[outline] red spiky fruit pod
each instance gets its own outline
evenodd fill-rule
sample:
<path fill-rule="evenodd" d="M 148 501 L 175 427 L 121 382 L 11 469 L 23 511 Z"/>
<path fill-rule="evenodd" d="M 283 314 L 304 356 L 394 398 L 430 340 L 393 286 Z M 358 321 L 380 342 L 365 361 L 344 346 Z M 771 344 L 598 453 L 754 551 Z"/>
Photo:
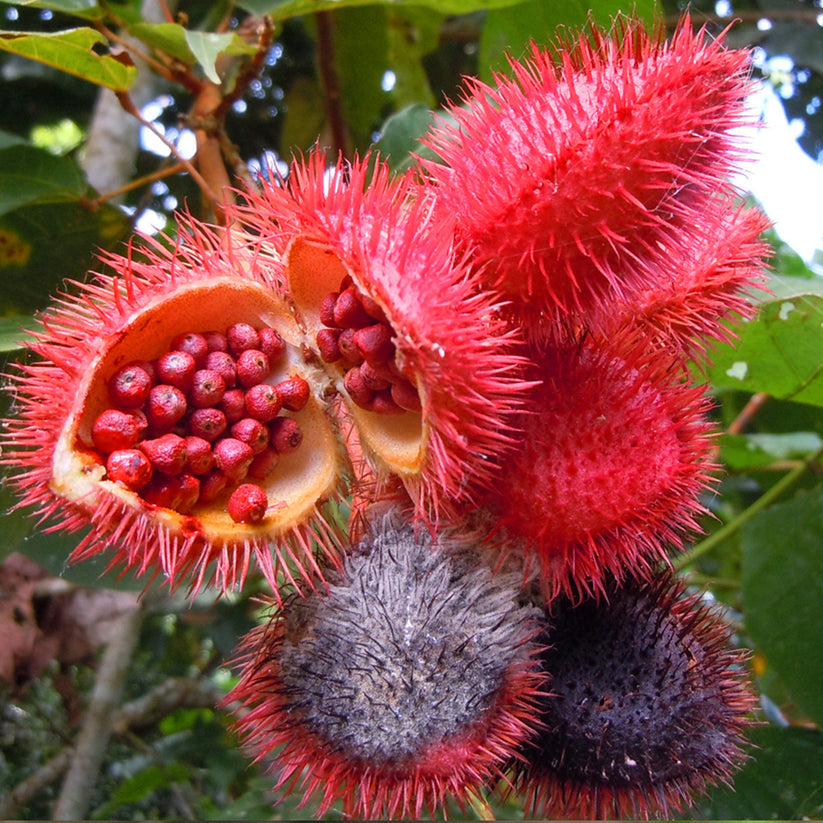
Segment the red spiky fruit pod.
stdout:
<path fill-rule="evenodd" d="M 422 163 L 438 186 L 438 204 L 443 214 L 456 215 L 458 235 L 472 252 L 478 280 L 510 301 L 513 320 L 535 339 L 553 338 L 558 327 L 597 327 L 609 317 L 614 300 L 626 300 L 658 281 L 667 259 L 680 249 L 705 243 L 701 220 L 706 201 L 718 192 L 731 193 L 727 178 L 738 167 L 743 154 L 738 128 L 749 120 L 744 102 L 751 89 L 748 53 L 723 49 L 722 37 L 710 42 L 703 30 L 694 33 L 686 16 L 668 43 L 659 32 L 650 36 L 638 21 L 621 21 L 610 35 L 593 28 L 589 34 L 556 45 L 557 55 L 534 46 L 528 61 L 510 61 L 513 78 L 496 74 L 494 87 L 470 79 L 464 104 L 449 111 L 455 121 L 437 126 L 424 141 L 441 159 Z"/>
<path fill-rule="evenodd" d="M 239 210 L 239 220 L 283 252 L 289 289 L 299 317 L 353 417 L 362 446 L 381 478 L 393 473 L 405 482 L 420 513 L 435 521 L 443 507 L 456 500 L 470 501 L 488 481 L 488 458 L 499 455 L 512 442 L 509 418 L 527 387 L 519 376 L 525 360 L 515 352 L 515 339 L 498 318 L 495 299 L 474 289 L 463 260 L 453 253 L 453 222 L 435 216 L 429 191 L 416 187 L 411 176 L 392 178 L 385 163 L 365 159 L 327 169 L 325 154 L 316 151 L 307 160 L 294 163 L 284 187 L 265 185 L 261 193 L 249 193 L 247 205 Z"/>
<path fill-rule="evenodd" d="M 729 342 L 734 336 L 734 330 L 725 321 L 735 316 L 749 318 L 756 312 L 750 293 L 761 286 L 768 247 L 761 235 L 771 223 L 759 209 L 742 208 L 732 213 L 722 201 L 717 201 L 704 210 L 703 225 L 706 231 L 706 242 L 691 248 L 683 244 L 667 262 L 670 274 L 655 285 L 640 292 L 626 305 L 614 311 L 615 325 L 626 324 L 643 329 L 651 345 L 662 346 L 685 360 L 705 361 L 711 341 Z"/>
<path fill-rule="evenodd" d="M 711 440 L 705 415 L 708 403 L 701 388 L 682 381 L 682 371 L 667 353 L 643 348 L 644 338 L 625 332 L 608 342 L 588 336 L 579 341 L 541 351 L 534 348 L 531 376 L 542 381 L 532 392 L 521 421 L 523 430 L 521 443 L 498 468 L 493 492 L 484 503 L 491 531 L 503 546 L 517 547 L 539 573 L 548 599 L 560 592 L 596 593 L 609 573 L 620 577 L 630 571 L 650 574 L 669 548 L 681 546 L 686 533 L 697 528 L 695 517 L 704 511 L 698 496 L 709 484 Z"/>
<path fill-rule="evenodd" d="M 371 529 L 345 560 L 343 574 L 329 579 L 328 591 L 315 590 L 307 598 L 288 601 L 268 625 L 257 628 L 244 639 L 239 683 L 226 698 L 226 704 L 239 712 L 236 728 L 255 758 L 268 762 L 279 790 L 302 793 L 301 805 L 314 800 L 320 817 L 339 801 L 344 816 L 380 819 L 436 813 L 450 797 L 462 806 L 489 782 L 497 782 L 503 768 L 533 732 L 533 700 L 543 682 L 534 672 L 534 608 L 521 603 L 519 574 L 491 571 L 471 538 L 448 531 L 432 539 L 429 530 L 416 530 L 391 511 L 373 519 Z"/>
<path fill-rule="evenodd" d="M 681 581 L 666 573 L 651 581 L 628 580 L 622 587 L 609 582 L 604 597 L 575 603 L 562 596 L 551 605 L 541 660 L 551 682 L 540 715 L 543 726 L 525 751 L 527 762 L 514 764 L 514 786 L 526 799 L 527 817 L 581 819 L 627 818 L 664 819 L 692 804 L 698 796 L 717 783 L 730 784 L 732 775 L 746 759 L 744 734 L 756 703 L 744 668 L 745 654 L 731 647 L 731 629 L 718 609 L 697 594 L 687 594 Z"/>
<path fill-rule="evenodd" d="M 31 506 L 52 530 L 89 530 L 69 558 L 74 561 L 111 551 L 112 563 L 154 576 L 161 573 L 173 587 L 186 581 L 195 591 L 210 578 L 224 591 L 242 584 L 251 567 L 260 570 L 273 587 L 316 573 L 315 547 L 334 558 L 344 542 L 325 514 L 329 501 L 341 495 L 343 457 L 320 395 L 312 391 L 299 411 L 285 410 L 275 388 L 284 380 L 296 378 L 313 383 L 325 375 L 303 361 L 301 333 L 282 297 L 282 264 L 252 251 L 234 235 L 190 221 L 180 226 L 180 241 L 172 248 L 148 237 L 139 252 L 104 257 L 111 270 L 59 296 L 43 314 L 28 346 L 34 357 L 9 378 L 16 416 L 4 422 L 2 463 L 9 467 L 23 506 Z M 301 431 L 302 445 L 276 453 L 268 442 L 270 429 L 286 418 Z M 243 357 L 242 347 L 254 345 L 256 353 Z M 240 429 L 229 428 L 242 417 Z"/>

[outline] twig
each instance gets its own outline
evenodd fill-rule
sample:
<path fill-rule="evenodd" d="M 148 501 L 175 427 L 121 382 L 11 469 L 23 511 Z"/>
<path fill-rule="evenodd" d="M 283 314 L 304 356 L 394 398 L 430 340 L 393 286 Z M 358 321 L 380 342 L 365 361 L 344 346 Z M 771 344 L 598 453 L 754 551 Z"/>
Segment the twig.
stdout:
<path fill-rule="evenodd" d="M 689 551 L 672 561 L 672 565 L 677 571 L 682 569 L 710 551 L 734 534 L 757 513 L 777 499 L 800 479 L 806 471 L 810 470 L 823 453 L 823 446 L 810 457 L 785 475 L 762 495 L 750 506 L 729 522 L 697 544 Z"/>
<path fill-rule="evenodd" d="M 201 189 L 206 197 L 219 209 L 221 205 L 221 201 L 203 177 L 187 158 L 182 156 L 175 145 L 149 121 L 144 118 L 127 93 L 123 92 L 117 92 L 117 97 L 124 109 L 134 116 L 139 122 L 147 128 L 168 147 L 171 152 L 189 173 Z"/>
<path fill-rule="evenodd" d="M 92 209 L 96 208 L 109 200 L 150 183 L 163 179 L 186 170 L 186 166 L 183 163 L 179 162 L 160 169 L 158 171 L 145 175 L 126 184 L 118 188 L 87 201 L 87 205 Z"/>
<path fill-rule="evenodd" d="M 124 614 L 118 622 L 117 630 L 104 652 L 82 728 L 78 736 L 67 773 L 53 813 L 53 820 L 71 820 L 82 819 L 86 814 L 104 757 L 111 731 L 114 715 L 120 702 L 125 678 L 138 637 L 144 615 L 142 605 Z"/>

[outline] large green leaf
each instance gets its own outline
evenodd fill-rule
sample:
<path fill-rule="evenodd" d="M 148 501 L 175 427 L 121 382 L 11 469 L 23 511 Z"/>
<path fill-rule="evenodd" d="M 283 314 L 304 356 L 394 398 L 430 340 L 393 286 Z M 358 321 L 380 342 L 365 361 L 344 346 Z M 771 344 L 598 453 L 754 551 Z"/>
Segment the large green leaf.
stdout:
<path fill-rule="evenodd" d="M 795 431 L 784 433 L 757 433 L 742 435 L 732 435 L 724 434 L 721 439 L 723 461 L 730 467 L 737 470 L 743 470 L 766 466 L 780 460 L 802 459 L 807 457 L 818 450 L 823 442 L 818 434 L 814 432 Z"/>
<path fill-rule="evenodd" d="M 713 352 L 713 363 L 707 370 L 708 379 L 717 387 L 767 393 L 780 399 L 823 405 L 823 297 L 799 286 L 807 281 L 798 280 L 798 293 L 793 296 L 765 302 L 756 320 L 734 326 L 740 340 L 732 345 L 718 345 Z"/>
<path fill-rule="evenodd" d="M 125 234 L 128 228 L 125 215 L 119 210 L 107 205 L 92 212 L 79 201 L 49 204 L 37 204 L 24 207 L 0 216 L 0 239 L 7 240 L 6 254 L 0 253 L 0 313 L 29 312 L 42 307 L 47 303 L 50 294 L 65 278 L 82 279 L 93 265 L 98 247 L 112 248 Z"/>
<path fill-rule="evenodd" d="M 0 149 L 0 216 L 20 207 L 37 203 L 54 203 L 77 200 L 87 192 L 87 184 L 81 170 L 72 158 L 58 157 L 48 152 L 23 144 Z M 2 265 L 2 247 L 0 247 L 0 268 Z"/>
<path fill-rule="evenodd" d="M 4 317 L 0 318 L 0 354 L 15 351 L 22 348 L 22 342 L 25 338 L 27 331 L 35 328 L 35 324 L 31 316 L 18 316 Z"/>
<path fill-rule="evenodd" d="M 464 14 L 484 9 L 501 8 L 516 5 L 517 0 L 243 0 L 237 5 L 257 15 L 268 15 L 277 22 L 298 16 L 350 7 L 359 7 L 373 5 L 386 5 L 394 8 L 407 5 L 430 8 L 445 14 Z"/>
<path fill-rule="evenodd" d="M 823 591 L 823 486 L 812 491 L 800 492 L 790 501 L 772 506 L 758 513 L 744 527 L 741 534 L 743 595 L 747 630 L 792 695 L 798 706 L 819 724 L 823 724 L 823 647 L 820 615 Z"/>
<path fill-rule="evenodd" d="M 174 23 L 150 23 L 140 22 L 129 27 L 129 33 L 151 48 L 170 56 L 186 65 L 192 65 L 196 59 L 187 40 L 187 31 L 182 25 Z"/>
<path fill-rule="evenodd" d="M 110 88 L 115 91 L 127 91 L 136 79 L 137 69 L 127 55 L 100 55 L 93 50 L 95 46 L 108 43 L 102 34 L 91 28 L 77 28 L 54 33 L 0 33 L 0 49 L 24 57 L 40 62 L 98 85 Z"/>
<path fill-rule="evenodd" d="M 11 5 L 27 7 L 47 9 L 60 12 L 69 15 L 92 19 L 104 17 L 104 12 L 95 0 L 21 0 L 17 2 L 13 0 L 0 0 L 0 2 L 7 3 Z"/>
<path fill-rule="evenodd" d="M 530 0 L 517 5 L 515 9 L 491 10 L 488 14 L 480 41 L 479 72 L 481 79 L 491 81 L 493 71 L 507 72 L 509 67 L 507 55 L 519 58 L 524 54 L 529 43 L 546 44 L 553 40 L 560 25 L 582 30 L 590 20 L 602 26 L 608 26 L 616 15 L 622 12 L 638 17 L 651 27 L 660 10 L 657 0 L 641 0 L 628 4 L 622 0 L 568 0 L 562 3 L 551 3 L 544 0 Z"/>
<path fill-rule="evenodd" d="M 754 729 L 748 734 L 754 747 L 752 752 L 753 758 L 734 779 L 734 789 L 720 786 L 699 804 L 700 819 L 711 820 L 785 820 L 820 819 L 823 814 L 823 733 L 801 728 L 768 726 Z"/>

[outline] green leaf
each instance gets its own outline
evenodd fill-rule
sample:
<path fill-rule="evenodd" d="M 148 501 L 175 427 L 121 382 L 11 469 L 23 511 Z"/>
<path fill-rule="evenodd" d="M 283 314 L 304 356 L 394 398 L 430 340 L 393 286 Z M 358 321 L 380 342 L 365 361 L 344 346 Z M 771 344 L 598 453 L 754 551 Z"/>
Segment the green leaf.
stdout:
<path fill-rule="evenodd" d="M 807 457 L 819 449 L 823 441 L 817 433 L 798 431 L 783 434 L 761 433 L 742 435 L 722 435 L 721 442 L 723 459 L 732 469 L 741 470 L 769 465 L 778 460 L 801 459 Z"/>
<path fill-rule="evenodd" d="M 0 216 L 20 207 L 37 203 L 55 203 L 77 200 L 87 192 L 87 185 L 83 174 L 74 159 L 56 156 L 46 151 L 27 145 L 16 145 L 0 150 Z M 0 250 L 0 269 L 2 266 L 2 250 Z"/>
<path fill-rule="evenodd" d="M 173 23 L 161 23 L 155 24 L 140 22 L 129 27 L 129 33 L 154 50 L 161 52 L 179 61 L 188 66 L 193 65 L 196 60 L 188 41 L 186 29 L 181 25 Z"/>
<path fill-rule="evenodd" d="M 389 102 L 389 96 L 381 87 L 382 78 L 389 65 L 388 53 L 389 45 L 386 9 L 377 6 L 358 10 L 344 9 L 335 15 L 335 60 L 341 88 L 341 94 L 345 119 L 355 146 L 360 151 L 366 150 L 372 141 L 372 134 L 381 121 L 381 112 Z"/>
<path fill-rule="evenodd" d="M 823 736 L 820 732 L 801 728 L 768 726 L 754 729 L 748 735 L 755 748 L 751 753 L 753 758 L 734 778 L 734 788 L 718 787 L 699 805 L 699 818 L 709 820 L 786 820 L 819 819 L 823 813 Z"/>
<path fill-rule="evenodd" d="M 609 26 L 616 14 L 631 11 L 650 27 L 661 10 L 655 0 L 638 0 L 629 7 L 623 0 L 567 0 L 563 3 L 549 3 L 544 0 L 530 0 L 512 9 L 490 11 L 487 16 L 480 42 L 479 63 L 479 76 L 487 82 L 492 81 L 494 71 L 506 73 L 510 72 L 507 55 L 519 58 L 525 54 L 530 41 L 545 45 L 553 40 L 560 26 L 567 26 L 577 30 L 583 29 L 590 20 L 602 26 Z"/>
<path fill-rule="evenodd" d="M 790 501 L 772 506 L 755 515 L 744 527 L 741 534 L 743 599 L 745 604 L 746 629 L 792 695 L 798 706 L 819 724 L 823 723 L 823 648 L 821 641 L 819 615 L 823 596 L 823 560 L 820 555 L 823 542 L 823 486 L 812 491 L 799 493 Z"/>
<path fill-rule="evenodd" d="M 186 41 L 208 79 L 217 84 L 221 83 L 221 78 L 217 71 L 216 62 L 220 54 L 254 54 L 255 47 L 245 43 L 234 33 L 222 34 L 185 30 Z"/>
<path fill-rule="evenodd" d="M 0 353 L 6 353 L 18 350 L 22 348 L 21 342 L 25 337 L 26 333 L 36 327 L 36 325 L 30 316 L 14 316 L 0 318 Z"/>
<path fill-rule="evenodd" d="M 402 171 L 414 162 L 411 153 L 421 154 L 425 149 L 418 141 L 428 130 L 434 121 L 434 113 L 424 104 L 420 103 L 407 106 L 388 118 L 383 125 L 380 138 L 375 144 L 382 157 L 387 158 L 391 168 L 396 171 Z"/>
<path fill-rule="evenodd" d="M 106 14 L 94 0 L 21 0 L 21 2 L 11 2 L 11 0 L 1 0 L 12 5 L 26 7 L 47 9 L 63 13 L 68 15 L 82 17 L 88 19 L 100 19 Z"/>
<path fill-rule="evenodd" d="M 413 6 L 430 8 L 445 14 L 464 14 L 484 9 L 503 8 L 517 4 L 517 0 L 243 0 L 237 4 L 249 12 L 259 15 L 268 15 L 275 21 L 282 21 L 293 17 L 311 14 L 321 11 L 377 5 L 383 5 L 395 8 L 403 6 Z"/>
<path fill-rule="evenodd" d="M 128 226 L 124 212 L 108 205 L 92 212 L 77 201 L 27 206 L 0 216 L 0 240 L 6 243 L 0 249 L 0 314 L 29 312 L 44 307 L 50 295 L 65 278 L 84 279 L 88 270 L 94 266 L 97 247 L 111 248 L 125 236 Z"/>
<path fill-rule="evenodd" d="M 137 70 L 128 55 L 98 55 L 92 47 L 108 43 L 103 35 L 91 28 L 77 28 L 54 33 L 0 33 L 0 49 L 24 57 L 40 62 L 93 83 L 107 87 L 115 91 L 127 91 L 136 80 Z"/>
<path fill-rule="evenodd" d="M 757 319 L 734 326 L 740 338 L 734 345 L 719 344 L 713 351 L 713 363 L 707 370 L 708 379 L 717 387 L 754 392 L 764 392 L 780 399 L 823 405 L 823 296 L 811 293 L 807 286 L 794 296 L 765 303 Z M 797 284 L 806 282 L 798 279 Z"/>

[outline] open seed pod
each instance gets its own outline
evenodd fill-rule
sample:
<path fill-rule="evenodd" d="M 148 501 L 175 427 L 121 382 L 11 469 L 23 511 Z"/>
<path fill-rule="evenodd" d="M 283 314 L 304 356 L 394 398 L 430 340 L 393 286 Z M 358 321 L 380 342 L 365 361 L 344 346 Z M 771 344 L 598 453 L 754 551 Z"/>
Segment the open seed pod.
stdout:
<path fill-rule="evenodd" d="M 241 585 L 254 562 L 276 591 L 283 579 L 293 582 L 316 569 L 314 550 L 335 557 L 341 542 L 328 516 L 328 506 L 340 494 L 345 457 L 321 396 L 328 377 L 302 358 L 302 335 L 281 295 L 281 266 L 278 259 L 261 256 L 236 237 L 193 223 L 182 227 L 189 236 L 170 252 L 158 241 L 148 241 L 142 260 L 110 255 L 106 261 L 115 270 L 61 297 L 44 313 L 31 350 L 40 358 L 22 367 L 11 383 L 19 408 L 17 417 L 5 423 L 3 462 L 17 470 L 13 481 L 22 495 L 22 505 L 34 505 L 60 529 L 92 527 L 70 558 L 81 559 L 114 547 L 113 564 L 166 575 L 172 587 L 187 579 L 195 590 L 210 576 L 224 590 Z"/>
<path fill-rule="evenodd" d="M 364 160 L 326 171 L 324 154 L 318 152 L 304 162 L 295 162 L 284 187 L 270 186 L 248 196 L 248 204 L 239 210 L 239 220 L 282 252 L 289 293 L 309 341 L 335 383 L 355 423 L 362 449 L 380 477 L 400 476 L 414 501 L 419 514 L 435 520 L 444 507 L 458 500 L 471 502 L 488 481 L 488 459 L 505 451 L 512 441 L 511 415 L 528 386 L 520 377 L 524 361 L 516 350 L 515 332 L 505 330 L 494 299 L 473 289 L 464 260 L 454 254 L 452 224 L 434 217 L 429 191 L 416 187 L 411 176 L 392 180 L 385 165 Z M 285 235 L 292 240 L 278 247 Z"/>

